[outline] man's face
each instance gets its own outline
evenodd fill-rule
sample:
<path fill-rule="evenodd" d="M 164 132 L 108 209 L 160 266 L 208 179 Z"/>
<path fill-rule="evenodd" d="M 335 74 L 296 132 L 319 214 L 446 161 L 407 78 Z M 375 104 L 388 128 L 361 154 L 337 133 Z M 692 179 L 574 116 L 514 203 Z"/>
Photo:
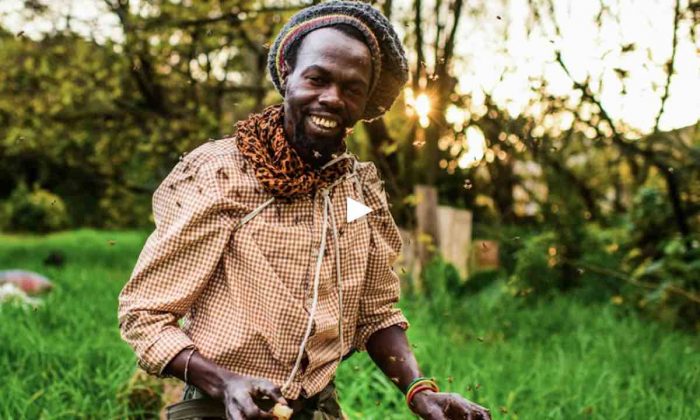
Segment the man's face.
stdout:
<path fill-rule="evenodd" d="M 362 42 L 352 38 L 332 28 L 322 28 L 312 32 L 305 36 L 297 52 L 296 65 L 284 79 L 286 84 L 284 105 L 285 117 L 285 132 L 290 142 L 305 161 L 318 168 L 343 149 L 346 130 L 352 127 L 362 116 L 367 102 L 372 68 L 371 57 L 368 47 Z"/>

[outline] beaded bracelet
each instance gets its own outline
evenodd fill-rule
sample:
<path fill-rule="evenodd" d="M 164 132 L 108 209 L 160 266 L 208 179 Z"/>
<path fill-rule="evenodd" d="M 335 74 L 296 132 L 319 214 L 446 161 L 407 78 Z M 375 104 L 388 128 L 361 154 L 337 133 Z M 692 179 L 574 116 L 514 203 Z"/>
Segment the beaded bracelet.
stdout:
<path fill-rule="evenodd" d="M 406 393 L 406 401 L 408 406 L 411 411 L 413 407 L 412 402 L 414 396 L 420 392 L 427 390 L 431 390 L 435 392 L 439 392 L 439 388 L 436 383 L 433 379 L 422 377 L 420 377 L 413 380 L 409 385 L 408 389 Z"/>
<path fill-rule="evenodd" d="M 421 376 L 412 380 L 406 388 L 406 395 L 411 388 L 413 386 L 418 382 L 427 380 L 431 380 L 431 378 Z"/>
<path fill-rule="evenodd" d="M 188 371 L 190 360 L 192 356 L 196 350 L 195 348 L 192 348 L 186 360 L 186 362 L 184 372 L 184 381 L 185 383 L 189 383 L 188 380 Z"/>

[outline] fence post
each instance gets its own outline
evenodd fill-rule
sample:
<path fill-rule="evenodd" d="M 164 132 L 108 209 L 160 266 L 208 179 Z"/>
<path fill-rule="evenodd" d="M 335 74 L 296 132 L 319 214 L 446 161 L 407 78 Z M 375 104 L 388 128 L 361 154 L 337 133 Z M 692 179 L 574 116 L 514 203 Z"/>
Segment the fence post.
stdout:
<path fill-rule="evenodd" d="M 454 208 L 446 206 L 438 206 L 438 221 L 440 240 L 439 250 L 446 261 L 454 265 L 457 269 L 462 279 L 467 278 L 469 271 L 469 257 L 471 249 L 472 227 L 472 212 L 467 210 Z"/>
<path fill-rule="evenodd" d="M 416 199 L 416 245 L 418 264 L 421 270 L 416 275 L 416 284 L 420 290 L 424 286 L 420 284 L 420 272 L 425 265 L 434 255 L 440 243 L 437 208 L 438 196 L 436 187 L 425 185 L 415 185 L 414 192 Z"/>

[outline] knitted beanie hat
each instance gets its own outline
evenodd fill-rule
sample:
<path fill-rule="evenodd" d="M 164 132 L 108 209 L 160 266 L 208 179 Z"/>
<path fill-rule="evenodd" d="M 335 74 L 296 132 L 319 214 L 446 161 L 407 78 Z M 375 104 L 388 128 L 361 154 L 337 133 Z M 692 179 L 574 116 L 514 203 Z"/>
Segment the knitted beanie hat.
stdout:
<path fill-rule="evenodd" d="M 405 52 L 389 20 L 376 9 L 368 4 L 357 1 L 330 1 L 306 8 L 294 15 L 281 30 L 270 49 L 268 57 L 268 69 L 276 89 L 284 97 L 282 71 L 286 54 L 290 51 L 290 47 L 301 41 L 303 37 L 314 30 L 339 24 L 348 24 L 363 34 L 372 58 L 373 75 L 368 101 L 363 116 L 363 120 L 371 120 L 382 116 L 391 106 L 408 79 L 408 69 Z"/>

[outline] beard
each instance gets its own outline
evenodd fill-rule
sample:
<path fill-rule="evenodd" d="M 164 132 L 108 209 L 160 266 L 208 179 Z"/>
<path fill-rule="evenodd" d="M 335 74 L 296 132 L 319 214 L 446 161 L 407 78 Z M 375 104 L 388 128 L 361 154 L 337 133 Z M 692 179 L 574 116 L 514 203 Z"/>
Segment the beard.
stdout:
<path fill-rule="evenodd" d="M 321 139 L 312 137 L 307 135 L 303 118 L 295 124 L 294 133 L 290 142 L 294 149 L 304 161 L 316 169 L 321 167 L 330 160 L 344 152 L 346 148 L 345 141 L 345 132 L 334 137 Z"/>

